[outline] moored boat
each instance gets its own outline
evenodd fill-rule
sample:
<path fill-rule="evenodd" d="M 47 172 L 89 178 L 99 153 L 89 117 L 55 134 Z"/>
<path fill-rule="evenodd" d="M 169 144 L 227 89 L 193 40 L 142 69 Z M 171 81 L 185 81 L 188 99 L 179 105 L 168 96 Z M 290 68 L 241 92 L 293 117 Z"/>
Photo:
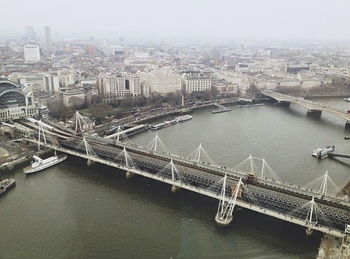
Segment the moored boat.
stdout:
<path fill-rule="evenodd" d="M 66 160 L 67 156 L 65 155 L 57 156 L 55 153 L 55 155 L 46 159 L 41 159 L 41 158 L 37 156 L 33 156 L 34 161 L 30 166 L 23 169 L 24 173 L 29 174 L 37 172 L 45 169 L 55 165 Z"/>
<path fill-rule="evenodd" d="M 176 117 L 177 122 L 181 122 L 185 121 L 190 120 L 193 118 L 192 115 L 187 115 L 189 114 L 185 115 L 184 115 Z"/>
<path fill-rule="evenodd" d="M 154 125 L 151 126 L 151 130 L 157 130 L 163 128 L 168 127 L 177 123 L 178 122 L 176 118 L 174 119 L 165 121 L 162 123 L 161 123 Z"/>

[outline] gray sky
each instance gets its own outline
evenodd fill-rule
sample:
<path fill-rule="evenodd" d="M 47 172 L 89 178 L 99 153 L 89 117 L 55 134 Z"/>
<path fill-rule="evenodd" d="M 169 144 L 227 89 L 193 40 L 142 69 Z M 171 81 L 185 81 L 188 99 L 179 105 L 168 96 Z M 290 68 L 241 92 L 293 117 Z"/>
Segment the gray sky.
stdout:
<path fill-rule="evenodd" d="M 26 26 L 31 25 L 39 35 L 44 33 L 42 28 L 46 25 L 51 26 L 53 34 L 61 37 L 80 36 L 112 37 L 121 36 L 128 38 L 164 39 L 178 38 L 201 39 L 323 39 L 346 40 L 350 39 L 350 0 L 208 0 L 94 0 L 1 0 L 0 31 L 0 36 L 15 35 L 23 35 Z"/>

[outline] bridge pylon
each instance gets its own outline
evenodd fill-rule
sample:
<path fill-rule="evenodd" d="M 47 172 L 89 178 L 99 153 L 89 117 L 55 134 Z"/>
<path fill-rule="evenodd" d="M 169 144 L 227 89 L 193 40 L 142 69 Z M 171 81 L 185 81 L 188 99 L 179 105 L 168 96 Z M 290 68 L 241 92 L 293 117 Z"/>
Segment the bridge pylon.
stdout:
<path fill-rule="evenodd" d="M 223 184 L 221 192 L 221 196 L 218 207 L 217 213 L 215 217 L 215 220 L 218 225 L 223 226 L 229 225 L 233 218 L 233 211 L 236 204 L 237 198 L 239 195 L 240 197 L 241 189 L 242 184 L 243 186 L 242 178 L 239 179 L 238 183 L 232 186 L 231 192 L 231 196 L 227 202 L 226 193 L 227 175 L 225 174 L 223 182 Z"/>
<path fill-rule="evenodd" d="M 41 137 L 43 138 L 43 142 L 46 144 L 47 144 L 46 137 L 42 121 L 40 119 L 38 122 L 38 150 L 40 150 L 41 142 Z"/>
<path fill-rule="evenodd" d="M 77 134 L 82 132 L 83 131 L 82 124 L 82 117 L 81 115 L 77 110 L 74 116 L 75 118 L 75 131 Z"/>
<path fill-rule="evenodd" d="M 131 157 L 129 153 L 127 151 L 125 146 L 123 149 L 123 150 L 120 155 L 121 155 L 122 159 L 123 158 L 125 162 L 125 166 L 127 167 L 126 174 L 126 178 L 131 178 L 135 174 L 128 169 L 134 168 L 136 167 L 134 162 Z"/>
<path fill-rule="evenodd" d="M 317 210 L 316 202 L 314 201 L 314 197 L 311 198 L 313 199 L 309 202 L 310 204 L 310 208 L 307 214 L 306 219 L 306 223 L 310 225 L 316 225 L 318 223 Z M 306 230 L 306 235 L 309 236 L 313 233 L 313 229 L 311 227 L 307 227 Z"/>

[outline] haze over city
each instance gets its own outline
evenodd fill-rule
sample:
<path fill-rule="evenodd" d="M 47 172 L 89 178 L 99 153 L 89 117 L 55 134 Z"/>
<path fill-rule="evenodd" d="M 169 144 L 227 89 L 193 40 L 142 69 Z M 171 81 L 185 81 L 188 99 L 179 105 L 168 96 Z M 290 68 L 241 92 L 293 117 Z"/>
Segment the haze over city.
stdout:
<path fill-rule="evenodd" d="M 20 259 L 75 258 L 151 258 L 285 258 L 350 259 L 350 59 L 349 0 L 211 0 L 146 0 L 102 0 L 98 1 L 80 0 L 2 0 L 0 17 L 0 257 Z"/>
<path fill-rule="evenodd" d="M 185 0 L 171 1 L 152 0 L 146 1 L 136 0 L 120 1 L 104 0 L 98 1 L 70 0 L 54 1 L 36 0 L 30 1 L 12 0 L 4 0 L 0 22 L 0 33 L 2 37 L 23 35 L 24 27 L 30 25 L 37 29 L 48 25 L 54 30 L 53 37 L 57 40 L 93 36 L 99 38 L 112 38 L 122 36 L 130 39 L 161 40 L 181 39 L 214 41 L 243 39 L 254 40 L 269 40 L 273 39 L 286 40 L 350 40 L 350 32 L 347 28 L 348 22 L 348 10 L 350 10 L 350 2 L 346 0 L 327 1 L 323 0 L 312 0 L 306 1 L 300 0 L 288 1 L 270 0 L 262 1 L 258 0 L 238 1 L 220 0 L 216 1 L 206 0 L 200 0 L 189 1 Z"/>

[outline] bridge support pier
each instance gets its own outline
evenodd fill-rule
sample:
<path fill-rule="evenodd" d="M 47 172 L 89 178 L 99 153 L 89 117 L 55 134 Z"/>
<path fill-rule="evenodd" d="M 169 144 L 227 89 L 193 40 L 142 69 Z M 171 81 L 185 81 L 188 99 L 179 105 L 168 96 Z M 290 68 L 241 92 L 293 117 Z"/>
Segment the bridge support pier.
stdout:
<path fill-rule="evenodd" d="M 345 129 L 350 130 L 350 121 L 347 121 L 345 125 Z"/>
<path fill-rule="evenodd" d="M 126 171 L 126 178 L 132 178 L 134 174 L 132 172 L 128 171 Z"/>
<path fill-rule="evenodd" d="M 306 236 L 311 236 L 313 233 L 313 229 L 309 228 L 306 228 Z"/>
<path fill-rule="evenodd" d="M 89 159 L 88 161 L 87 159 L 87 166 L 91 166 L 95 163 L 93 161 Z"/>
<path fill-rule="evenodd" d="M 291 103 L 287 101 L 280 101 L 277 103 L 281 106 L 285 107 L 289 107 Z"/>
<path fill-rule="evenodd" d="M 174 186 L 174 184 L 171 188 L 172 193 L 174 193 L 178 192 L 181 188 L 177 186 Z"/>
<path fill-rule="evenodd" d="M 322 111 L 323 110 L 310 109 L 309 111 L 308 109 L 307 116 L 318 118 L 321 117 Z"/>

